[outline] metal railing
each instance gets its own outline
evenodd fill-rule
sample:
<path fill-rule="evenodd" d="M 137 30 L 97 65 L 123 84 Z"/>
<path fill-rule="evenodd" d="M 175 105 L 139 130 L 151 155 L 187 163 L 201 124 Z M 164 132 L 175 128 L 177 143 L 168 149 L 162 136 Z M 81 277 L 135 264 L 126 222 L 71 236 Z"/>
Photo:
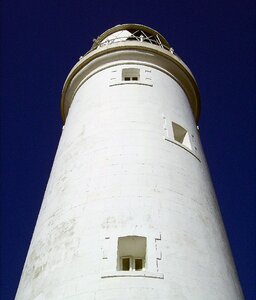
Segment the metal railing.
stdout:
<path fill-rule="evenodd" d="M 129 31 L 131 35 L 125 36 L 121 36 L 110 39 L 107 38 L 102 41 L 98 41 L 98 39 L 93 39 L 94 45 L 93 47 L 82 56 L 78 59 L 82 59 L 84 56 L 97 48 L 102 47 L 116 43 L 134 41 L 150 43 L 150 44 L 158 46 L 164 49 L 170 51 L 173 55 L 174 53 L 174 49 L 168 45 L 162 43 L 158 35 L 147 35 L 144 31 L 140 30 L 138 30 L 134 32 Z"/>
<path fill-rule="evenodd" d="M 137 30 L 126 37 L 124 36 L 116 37 L 112 39 L 105 39 L 105 40 L 98 43 L 97 43 L 97 39 L 93 41 L 100 47 L 107 45 L 109 45 L 115 43 L 127 41 L 132 41 L 145 42 L 150 43 L 150 44 L 159 46 L 164 49 L 172 51 L 173 49 L 166 45 L 162 43 L 158 35 L 147 35 L 144 31 L 140 30 Z"/>

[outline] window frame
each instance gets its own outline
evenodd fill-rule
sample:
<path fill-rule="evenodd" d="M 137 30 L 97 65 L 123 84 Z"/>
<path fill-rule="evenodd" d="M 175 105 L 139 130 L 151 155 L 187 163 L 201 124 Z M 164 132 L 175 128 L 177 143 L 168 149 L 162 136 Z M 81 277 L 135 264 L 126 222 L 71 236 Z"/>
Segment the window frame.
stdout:
<path fill-rule="evenodd" d="M 122 256 L 118 259 L 120 259 L 120 271 L 137 271 L 135 272 L 140 271 L 145 271 L 145 259 L 141 257 L 126 256 Z M 123 260 L 125 259 L 129 259 L 129 270 L 124 270 L 123 264 Z M 142 268 L 140 269 L 136 269 L 136 260 L 141 260 L 142 262 Z"/>

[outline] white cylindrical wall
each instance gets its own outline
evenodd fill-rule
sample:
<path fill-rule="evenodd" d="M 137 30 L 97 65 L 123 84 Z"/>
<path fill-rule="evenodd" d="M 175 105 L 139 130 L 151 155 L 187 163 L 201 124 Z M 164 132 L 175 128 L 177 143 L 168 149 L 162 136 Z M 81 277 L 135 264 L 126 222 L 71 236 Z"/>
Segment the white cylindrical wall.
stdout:
<path fill-rule="evenodd" d="M 16 299 L 45 299 L 96 300 L 133 299 L 221 299 L 225 300 L 243 299 L 240 290 L 208 171 L 204 158 L 195 122 L 186 95 L 177 82 L 156 67 L 124 61 L 114 66 L 103 69 L 92 76 L 81 85 L 75 96 L 65 125 L 24 269 Z M 142 236 L 147 238 L 146 262 L 145 271 L 126 272 L 118 270 L 118 236 Z M 174 140 L 172 125 L 173 121 L 187 130 L 191 143 L 191 150 Z M 141 78 L 140 82 L 123 82 L 120 75 L 125 67 L 139 69 Z"/>

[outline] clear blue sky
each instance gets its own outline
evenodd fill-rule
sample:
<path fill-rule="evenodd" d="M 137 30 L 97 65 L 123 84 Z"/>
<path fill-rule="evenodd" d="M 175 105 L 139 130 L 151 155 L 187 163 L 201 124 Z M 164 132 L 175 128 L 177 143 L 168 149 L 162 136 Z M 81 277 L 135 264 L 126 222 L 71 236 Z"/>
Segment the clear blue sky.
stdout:
<path fill-rule="evenodd" d="M 10 300 L 14 297 L 51 168 L 61 131 L 62 123 L 60 115 L 60 97 L 63 84 L 68 73 L 79 57 L 89 50 L 93 39 L 112 26 L 124 23 L 141 23 L 159 31 L 189 66 L 197 80 L 201 92 L 202 110 L 199 124 L 202 142 L 209 165 L 238 272 L 246 299 L 256 299 L 255 255 L 256 251 L 255 228 L 255 181 L 255 152 L 255 111 L 255 2 L 250 0 L 194 1 L 188 0 L 164 1 L 158 0 L 142 1 L 103 1 L 27 0 L 21 1 L 3 0 L 1 4 L 1 70 L 1 161 L 1 276 L 0 299 Z"/>

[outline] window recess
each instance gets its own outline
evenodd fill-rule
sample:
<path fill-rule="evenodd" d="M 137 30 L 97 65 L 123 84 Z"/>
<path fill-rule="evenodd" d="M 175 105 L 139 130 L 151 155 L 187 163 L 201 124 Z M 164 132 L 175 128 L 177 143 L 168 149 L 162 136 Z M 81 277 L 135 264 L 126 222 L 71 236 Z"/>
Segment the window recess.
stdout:
<path fill-rule="evenodd" d="M 140 79 L 140 70 L 137 68 L 126 68 L 122 70 L 122 81 L 139 81 Z"/>
<path fill-rule="evenodd" d="M 118 240 L 118 253 L 117 266 L 117 270 L 122 271 L 143 271 L 145 270 L 146 248 L 146 239 L 145 237 L 135 236 L 126 236 L 124 237 L 119 237 Z"/>
<path fill-rule="evenodd" d="M 172 125 L 174 140 L 177 142 L 191 150 L 192 150 L 192 148 L 189 135 L 186 129 L 176 123 L 172 122 Z"/>

